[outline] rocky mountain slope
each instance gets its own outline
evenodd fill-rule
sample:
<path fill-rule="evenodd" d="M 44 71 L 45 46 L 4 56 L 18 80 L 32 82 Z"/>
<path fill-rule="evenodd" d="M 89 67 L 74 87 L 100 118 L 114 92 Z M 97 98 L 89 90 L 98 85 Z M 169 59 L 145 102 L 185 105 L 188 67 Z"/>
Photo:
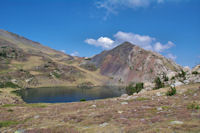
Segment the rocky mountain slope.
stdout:
<path fill-rule="evenodd" d="M 95 56 L 91 59 L 91 62 L 95 64 L 100 70 L 100 73 L 109 77 L 115 81 L 115 82 L 127 84 L 131 82 L 150 82 L 154 80 L 157 76 L 162 77 L 163 74 L 175 73 L 180 72 L 182 68 L 171 60 L 170 60 L 159 54 L 154 52 L 145 50 L 139 47 L 128 42 L 126 42 L 113 49 L 108 51 L 104 51 L 101 53 Z"/>

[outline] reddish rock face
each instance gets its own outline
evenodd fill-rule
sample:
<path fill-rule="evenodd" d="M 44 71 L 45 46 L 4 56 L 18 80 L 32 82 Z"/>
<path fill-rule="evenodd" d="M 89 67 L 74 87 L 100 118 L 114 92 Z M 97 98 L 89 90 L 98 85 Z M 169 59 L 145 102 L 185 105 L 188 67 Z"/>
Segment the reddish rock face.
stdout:
<path fill-rule="evenodd" d="M 152 51 L 148 51 L 141 48 L 128 42 L 126 42 L 109 51 L 104 51 L 101 53 L 93 57 L 91 61 L 100 69 L 101 74 L 111 77 L 117 81 L 127 84 L 131 82 L 139 82 L 152 81 L 157 76 L 159 76 L 170 71 L 178 71 L 182 68 L 176 64 L 172 61 L 168 59 L 167 59 L 161 55 L 153 52 Z"/>

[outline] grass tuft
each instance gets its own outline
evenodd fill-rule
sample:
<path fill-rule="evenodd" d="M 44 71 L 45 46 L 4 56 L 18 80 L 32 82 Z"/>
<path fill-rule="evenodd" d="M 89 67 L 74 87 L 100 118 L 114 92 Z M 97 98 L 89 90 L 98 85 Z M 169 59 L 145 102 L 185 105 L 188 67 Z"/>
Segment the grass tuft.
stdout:
<path fill-rule="evenodd" d="M 143 101 L 150 100 L 150 98 L 140 97 L 136 98 L 137 101 Z"/>
<path fill-rule="evenodd" d="M 13 107 L 18 105 L 16 104 L 6 104 L 4 105 L 0 106 L 2 107 Z"/>
<path fill-rule="evenodd" d="M 188 109 L 199 110 L 200 108 L 199 104 L 198 104 L 194 102 L 190 104 L 187 106 Z"/>
<path fill-rule="evenodd" d="M 14 121 L 1 121 L 0 124 L 0 128 L 5 127 L 11 126 L 12 125 L 16 125 L 20 122 Z"/>

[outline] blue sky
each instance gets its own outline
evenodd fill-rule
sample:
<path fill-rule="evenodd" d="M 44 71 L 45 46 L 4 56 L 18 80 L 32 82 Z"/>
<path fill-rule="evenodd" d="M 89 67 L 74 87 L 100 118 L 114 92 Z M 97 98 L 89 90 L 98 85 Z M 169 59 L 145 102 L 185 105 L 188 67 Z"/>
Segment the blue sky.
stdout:
<path fill-rule="evenodd" d="M 69 54 L 84 56 L 88 57 L 97 54 L 103 50 L 112 48 L 124 41 L 129 41 L 138 45 L 148 50 L 152 50 L 158 52 L 167 57 L 175 60 L 179 64 L 183 66 L 188 66 L 192 67 L 200 62 L 200 0 L 0 0 L 0 29 L 4 29 L 21 35 L 45 45 L 58 50 L 62 50 Z"/>

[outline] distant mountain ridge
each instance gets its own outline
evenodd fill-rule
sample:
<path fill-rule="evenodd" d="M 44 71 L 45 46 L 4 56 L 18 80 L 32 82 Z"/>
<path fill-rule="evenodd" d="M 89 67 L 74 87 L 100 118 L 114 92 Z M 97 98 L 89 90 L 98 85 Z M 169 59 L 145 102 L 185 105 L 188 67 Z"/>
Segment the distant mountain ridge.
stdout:
<path fill-rule="evenodd" d="M 93 85 L 126 85 L 132 82 L 151 82 L 158 76 L 162 76 L 163 73 L 178 72 L 182 70 L 182 67 L 178 65 L 174 62 L 157 53 L 150 51 L 145 50 L 136 45 L 134 45 L 128 42 L 125 42 L 118 46 L 110 50 L 101 52 L 101 53 L 96 55 L 91 58 L 85 58 L 75 57 L 71 56 L 59 51 L 54 50 L 39 43 L 35 42 L 13 33 L 4 30 L 0 30 L 0 82 L 5 82 L 10 81 L 14 82 L 23 86 L 56 86 Z"/>

